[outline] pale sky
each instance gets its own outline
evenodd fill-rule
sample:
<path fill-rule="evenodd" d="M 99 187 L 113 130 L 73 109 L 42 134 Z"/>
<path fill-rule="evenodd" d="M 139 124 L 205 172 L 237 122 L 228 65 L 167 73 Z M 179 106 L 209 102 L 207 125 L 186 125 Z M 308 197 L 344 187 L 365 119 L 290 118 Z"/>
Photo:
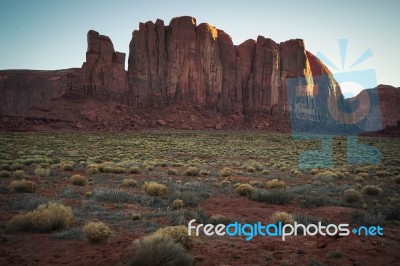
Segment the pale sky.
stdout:
<path fill-rule="evenodd" d="M 400 1 L 392 0 L 373 1 L 369 0 L 361 1 L 321 1 L 313 0 L 291 1 L 207 1 L 147 1 L 45 0 L 28 1 L 16 0 L 0 0 L 0 69 L 62 69 L 80 66 L 85 59 L 87 30 L 92 29 L 110 37 L 116 50 L 128 54 L 132 31 L 138 28 L 139 22 L 154 21 L 158 18 L 168 24 L 172 17 L 187 15 L 195 17 L 198 23 L 207 22 L 223 30 L 232 37 L 234 44 L 239 44 L 248 39 L 256 39 L 259 34 L 279 42 L 296 38 L 304 39 L 307 50 L 315 54 L 322 52 L 339 70 L 328 67 L 335 72 L 375 69 L 378 83 L 400 86 L 400 78 L 398 67 L 400 60 L 399 46 L 400 42 Z M 343 70 L 338 43 L 338 39 L 348 39 L 347 52 Z M 348 68 L 369 48 L 373 55 L 351 69 Z"/>

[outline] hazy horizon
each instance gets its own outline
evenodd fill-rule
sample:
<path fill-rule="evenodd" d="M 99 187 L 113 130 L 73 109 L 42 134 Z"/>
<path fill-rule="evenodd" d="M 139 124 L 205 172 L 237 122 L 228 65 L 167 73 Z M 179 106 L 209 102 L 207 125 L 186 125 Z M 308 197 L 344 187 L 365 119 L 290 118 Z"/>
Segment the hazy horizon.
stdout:
<path fill-rule="evenodd" d="M 3 40 L 0 44 L 0 69 L 18 69 L 51 70 L 80 67 L 85 60 L 85 54 L 87 46 L 86 33 L 91 29 L 110 37 L 116 51 L 124 52 L 129 57 L 129 44 L 133 30 L 137 29 L 140 22 L 154 21 L 161 18 L 167 26 L 172 18 L 187 15 L 197 18 L 197 24 L 206 22 L 215 26 L 230 35 L 235 45 L 239 44 L 248 39 L 256 39 L 260 35 L 270 38 L 279 43 L 291 39 L 299 38 L 304 40 L 306 49 L 316 55 L 324 54 L 337 68 L 327 65 L 333 73 L 374 69 L 377 76 L 377 84 L 385 84 L 400 87 L 400 77 L 397 73 L 397 64 L 400 60 L 400 54 L 396 49 L 400 39 L 398 32 L 400 20 L 396 13 L 400 6 L 400 1 L 387 1 L 380 3 L 373 1 L 337 1 L 330 3 L 321 3 L 317 1 L 306 0 L 302 2 L 286 1 L 281 3 L 265 1 L 249 1 L 245 3 L 236 3 L 229 1 L 202 1 L 190 3 L 183 1 L 164 2 L 156 1 L 150 4 L 142 1 L 120 1 L 113 3 L 106 1 L 44 1 L 1 1 L 0 6 L 0 33 Z M 347 52 L 343 63 L 337 39 L 347 39 Z M 369 48 L 373 55 L 352 68 L 353 63 Z"/>

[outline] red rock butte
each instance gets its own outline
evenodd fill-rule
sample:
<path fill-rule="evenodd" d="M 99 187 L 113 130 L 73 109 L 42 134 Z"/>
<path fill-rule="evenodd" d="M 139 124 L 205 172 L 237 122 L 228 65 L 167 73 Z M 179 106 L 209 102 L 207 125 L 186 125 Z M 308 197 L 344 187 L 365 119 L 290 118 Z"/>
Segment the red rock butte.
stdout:
<path fill-rule="evenodd" d="M 286 85 L 287 79 L 304 77 L 305 83 L 302 92 L 310 114 L 322 121 L 326 118 L 318 109 L 325 104 L 315 97 L 318 88 L 314 86 L 314 77 L 323 75 L 327 76 L 326 85 L 330 95 L 342 95 L 340 88 L 326 66 L 311 53 L 306 50 L 303 40 L 297 39 L 279 43 L 259 35 L 256 40 L 248 40 L 239 45 L 234 45 L 230 36 L 223 31 L 207 23 L 197 25 L 196 18 L 185 16 L 172 19 L 167 27 L 161 19 L 139 24 L 139 29 L 133 31 L 129 47 L 128 70 L 124 70 L 126 54 L 115 51 L 111 39 L 92 30 L 87 33 L 88 48 L 86 54 L 86 62 L 79 68 L 56 71 L 8 70 L 0 71 L 0 115 L 12 115 L 24 113 L 31 107 L 64 95 L 72 95 L 104 100 L 110 99 L 138 110 L 148 109 L 161 110 L 172 105 L 193 106 L 225 115 L 236 113 L 242 115 L 259 114 L 288 118 L 289 106 L 297 109 L 298 103 L 288 104 Z M 338 109 L 346 109 L 346 102 L 343 97 L 338 97 L 337 117 L 341 115 Z M 399 120 L 399 115 L 393 115 L 384 121 L 395 123 Z M 395 95 L 399 95 L 398 90 L 394 90 Z"/>

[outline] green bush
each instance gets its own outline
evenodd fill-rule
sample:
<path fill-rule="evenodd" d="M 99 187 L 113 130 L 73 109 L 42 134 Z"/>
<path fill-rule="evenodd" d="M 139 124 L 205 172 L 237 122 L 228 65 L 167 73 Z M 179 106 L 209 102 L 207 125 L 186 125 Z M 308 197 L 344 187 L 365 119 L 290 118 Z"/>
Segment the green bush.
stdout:
<path fill-rule="evenodd" d="M 88 222 L 83 228 L 83 233 L 86 239 L 88 239 L 91 244 L 102 244 L 106 243 L 112 232 L 111 231 L 107 225 L 102 222 Z"/>
<path fill-rule="evenodd" d="M 13 232 L 24 231 L 28 231 L 49 232 L 57 230 L 62 230 L 66 228 L 72 221 L 74 217 L 73 213 L 71 208 L 61 204 L 53 203 L 48 204 L 43 204 L 38 206 L 36 210 L 29 212 L 25 214 L 20 214 L 15 216 L 7 223 L 6 228 L 9 231 Z"/>

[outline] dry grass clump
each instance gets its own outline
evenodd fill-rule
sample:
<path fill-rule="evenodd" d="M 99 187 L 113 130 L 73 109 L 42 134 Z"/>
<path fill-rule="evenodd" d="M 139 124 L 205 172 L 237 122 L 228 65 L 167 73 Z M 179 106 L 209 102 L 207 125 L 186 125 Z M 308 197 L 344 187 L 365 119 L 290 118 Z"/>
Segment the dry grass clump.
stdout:
<path fill-rule="evenodd" d="M 293 224 L 294 222 L 294 218 L 292 214 L 285 212 L 278 212 L 280 211 L 273 213 L 272 217 L 273 223 L 277 224 L 278 222 L 282 222 L 282 224 Z"/>
<path fill-rule="evenodd" d="M 149 195 L 152 196 L 161 196 L 166 194 L 167 192 L 168 191 L 166 186 L 153 181 L 149 181 L 151 182 L 145 182 L 145 184 L 143 186 L 144 191 Z"/>
<path fill-rule="evenodd" d="M 129 171 L 130 174 L 140 174 L 141 172 L 140 168 L 137 166 L 133 166 L 131 167 L 130 167 L 128 171 Z"/>
<path fill-rule="evenodd" d="M 202 176 L 206 176 L 210 174 L 210 172 L 206 170 L 202 169 L 199 171 L 199 175 Z"/>
<path fill-rule="evenodd" d="M 290 174 L 298 176 L 301 176 L 302 174 L 302 172 L 300 170 L 296 169 L 291 169 L 290 172 Z"/>
<path fill-rule="evenodd" d="M 344 198 L 346 202 L 351 203 L 357 202 L 360 201 L 361 197 L 361 194 L 357 191 L 354 189 L 349 189 L 345 191 L 344 192 Z"/>
<path fill-rule="evenodd" d="M 192 166 L 190 167 L 189 167 L 184 171 L 184 175 L 189 176 L 197 176 L 199 175 L 199 171 L 196 167 Z"/>
<path fill-rule="evenodd" d="M 141 218 L 141 214 L 139 213 L 133 213 L 131 216 L 132 220 L 140 220 Z"/>
<path fill-rule="evenodd" d="M 264 175 L 269 175 L 270 173 L 271 172 L 267 169 L 264 169 L 264 171 L 263 169 L 261 173 Z"/>
<path fill-rule="evenodd" d="M 67 161 L 65 162 L 61 162 L 60 164 L 60 168 L 65 171 L 73 171 L 76 165 L 76 163 L 72 161 Z"/>
<path fill-rule="evenodd" d="M 11 177 L 11 173 L 7 170 L 1 170 L 0 173 L 0 178 Z"/>
<path fill-rule="evenodd" d="M 270 189 L 275 188 L 284 188 L 286 187 L 286 183 L 283 181 L 281 181 L 277 179 L 273 179 L 266 182 L 267 189 L 268 188 Z"/>
<path fill-rule="evenodd" d="M 35 175 L 42 177 L 47 177 L 49 176 L 51 172 L 50 167 L 46 165 L 41 164 L 35 168 Z"/>
<path fill-rule="evenodd" d="M 65 229 L 72 221 L 74 216 L 71 208 L 70 207 L 55 203 L 45 204 L 39 206 L 36 210 L 29 212 L 25 214 L 20 214 L 15 216 L 8 222 L 6 226 L 7 230 L 12 232 L 25 231 L 52 232 L 52 231 Z"/>
<path fill-rule="evenodd" d="M 37 187 L 35 183 L 33 181 L 29 181 L 24 179 L 19 181 L 17 180 L 12 181 L 9 186 L 11 190 L 11 191 L 19 193 L 31 193 L 35 192 Z"/>
<path fill-rule="evenodd" d="M 90 175 L 95 174 L 101 173 L 100 172 L 100 171 L 97 166 L 91 165 L 86 169 L 86 173 Z"/>
<path fill-rule="evenodd" d="M 185 205 L 184 201 L 180 199 L 175 199 L 172 203 L 172 209 L 175 210 L 182 209 Z"/>
<path fill-rule="evenodd" d="M 361 183 L 365 181 L 365 178 L 359 175 L 358 174 L 355 178 L 354 176 L 354 181 L 359 182 Z"/>
<path fill-rule="evenodd" d="M 153 265 L 186 266 L 192 266 L 194 262 L 193 258 L 190 256 L 182 245 L 169 236 L 164 234 L 152 234 L 147 236 L 146 236 L 141 239 L 134 242 L 136 251 L 134 255 L 133 259 L 130 263 L 130 266 L 149 266 Z"/>
<path fill-rule="evenodd" d="M 228 180 L 224 180 L 220 182 L 219 185 L 223 187 L 225 187 L 229 186 L 231 182 Z"/>
<path fill-rule="evenodd" d="M 26 176 L 25 171 L 23 170 L 17 170 L 13 172 L 13 177 L 15 178 L 22 179 L 20 178 L 25 178 Z"/>
<path fill-rule="evenodd" d="M 71 181 L 73 185 L 80 186 L 86 186 L 88 182 L 87 178 L 80 175 L 74 175 L 70 177 L 70 181 Z"/>
<path fill-rule="evenodd" d="M 255 191 L 255 189 L 252 185 L 248 184 L 241 184 L 239 185 L 235 188 L 235 191 L 240 195 L 244 196 L 248 196 Z"/>
<path fill-rule="evenodd" d="M 86 239 L 88 239 L 91 244 L 102 244 L 106 243 L 112 232 L 107 225 L 102 222 L 88 222 L 83 228 L 83 233 Z"/>
<path fill-rule="evenodd" d="M 399 175 L 395 177 L 394 176 L 393 180 L 395 183 L 400 184 L 400 175 Z"/>
<path fill-rule="evenodd" d="M 264 182 L 257 180 L 253 180 L 248 183 L 254 187 L 261 188 L 265 187 L 265 182 Z"/>
<path fill-rule="evenodd" d="M 315 168 L 314 168 L 310 170 L 310 174 L 313 175 L 315 175 L 319 173 L 319 169 Z"/>
<path fill-rule="evenodd" d="M 193 231 L 190 237 L 188 234 L 188 231 L 187 226 L 181 225 L 179 226 L 168 226 L 157 230 L 154 234 L 159 234 L 168 236 L 175 240 L 177 242 L 183 245 L 186 249 L 190 249 L 200 241 Z"/>
<path fill-rule="evenodd" d="M 14 171 L 19 170 L 24 170 L 25 168 L 25 166 L 23 164 L 15 162 L 16 163 L 14 163 L 10 166 L 10 170 Z"/>
<path fill-rule="evenodd" d="M 363 186 L 362 192 L 367 195 L 371 195 L 376 196 L 381 194 L 382 193 L 382 189 L 376 186 L 372 185 L 368 185 L 364 187 Z"/>
<path fill-rule="evenodd" d="M 234 175 L 235 171 L 233 169 L 226 167 L 225 167 L 220 171 L 220 175 L 223 177 L 227 177 L 233 175 Z"/>
<path fill-rule="evenodd" d="M 167 170 L 167 174 L 173 176 L 174 176 L 178 175 L 178 171 L 175 169 L 171 168 Z"/>
<path fill-rule="evenodd" d="M 128 187 L 137 187 L 138 185 L 137 181 L 133 179 L 125 179 L 122 181 L 122 185 Z"/>

